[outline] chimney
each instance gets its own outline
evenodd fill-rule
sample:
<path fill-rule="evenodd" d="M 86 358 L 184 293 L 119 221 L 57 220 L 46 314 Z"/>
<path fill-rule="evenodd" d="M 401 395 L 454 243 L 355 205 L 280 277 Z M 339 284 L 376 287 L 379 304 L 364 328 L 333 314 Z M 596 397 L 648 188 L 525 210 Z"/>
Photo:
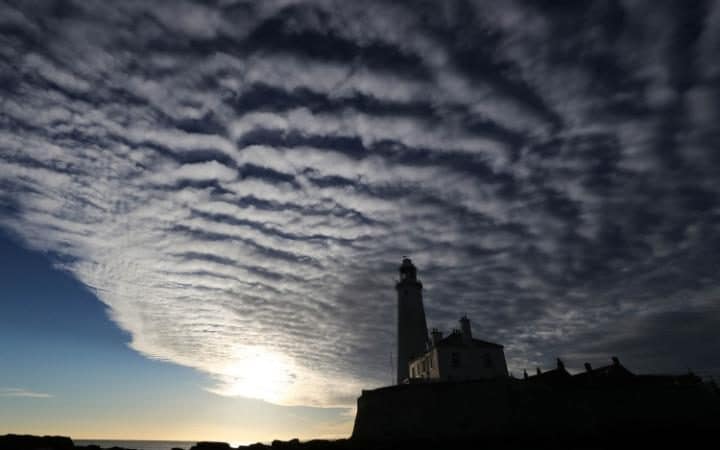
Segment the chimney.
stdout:
<path fill-rule="evenodd" d="M 442 338 L 442 332 L 437 329 L 438 328 L 433 328 L 431 332 L 431 338 L 433 347 L 434 346 L 436 346 Z"/>
<path fill-rule="evenodd" d="M 619 359 L 617 357 L 613 356 L 611 359 L 614 366 L 619 366 L 620 364 Z"/>
<path fill-rule="evenodd" d="M 592 371 L 592 367 L 590 363 L 586 362 L 584 363 L 584 367 L 587 372 L 591 372 Z"/>
<path fill-rule="evenodd" d="M 538 366 L 536 369 L 536 373 L 537 375 L 541 375 L 542 373 L 541 369 Z"/>
<path fill-rule="evenodd" d="M 527 380 L 528 378 L 528 374 L 526 370 L 524 368 L 523 373 L 523 379 Z"/>
<path fill-rule="evenodd" d="M 557 358 L 557 369 L 560 370 L 565 370 L 565 367 L 563 361 L 559 358 Z"/>
<path fill-rule="evenodd" d="M 465 315 L 458 321 L 460 322 L 461 330 L 463 337 L 463 341 L 467 342 L 471 342 L 472 340 L 472 335 L 470 322 L 466 315 Z"/>

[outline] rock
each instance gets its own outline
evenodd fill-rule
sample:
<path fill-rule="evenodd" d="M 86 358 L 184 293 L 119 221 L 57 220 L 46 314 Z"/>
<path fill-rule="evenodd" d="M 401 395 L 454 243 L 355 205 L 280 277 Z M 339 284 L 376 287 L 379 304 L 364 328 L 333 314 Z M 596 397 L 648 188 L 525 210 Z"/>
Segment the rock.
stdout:
<path fill-rule="evenodd" d="M 262 443 L 258 442 L 257 442 L 244 447 L 242 446 L 238 447 L 238 450 L 265 450 L 269 448 L 268 446 Z"/>
<path fill-rule="evenodd" d="M 299 447 L 300 445 L 299 439 L 295 438 L 288 441 L 273 440 L 270 446 L 274 449 L 293 448 Z"/>
<path fill-rule="evenodd" d="M 9 434 L 0 437 L 0 450 L 71 450 L 75 449 L 74 443 L 69 437 L 57 436 L 43 436 L 21 435 Z"/>
<path fill-rule="evenodd" d="M 207 441 L 209 442 L 198 442 L 197 444 L 190 448 L 190 450 L 230 450 L 231 448 L 229 444 L 225 442 L 213 442 Z"/>

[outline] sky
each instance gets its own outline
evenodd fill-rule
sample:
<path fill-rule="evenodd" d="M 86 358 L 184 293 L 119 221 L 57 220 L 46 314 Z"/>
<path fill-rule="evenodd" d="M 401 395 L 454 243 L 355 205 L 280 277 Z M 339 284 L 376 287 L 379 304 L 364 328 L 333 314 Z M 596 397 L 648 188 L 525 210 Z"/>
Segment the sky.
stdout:
<path fill-rule="evenodd" d="M 615 355 L 633 372 L 720 375 L 720 182 L 720 3 L 707 1 L 291 1 L 44 1 L 0 1 L 0 432 L 56 433 L 82 437 L 251 440 L 350 434 L 354 402 L 362 390 L 389 384 L 393 376 L 395 281 L 402 256 L 412 257 L 423 283 L 428 325 L 447 331 L 466 313 L 477 337 L 504 345 L 510 372 L 552 366 L 557 356 L 575 371 L 585 362 L 604 364 Z"/>

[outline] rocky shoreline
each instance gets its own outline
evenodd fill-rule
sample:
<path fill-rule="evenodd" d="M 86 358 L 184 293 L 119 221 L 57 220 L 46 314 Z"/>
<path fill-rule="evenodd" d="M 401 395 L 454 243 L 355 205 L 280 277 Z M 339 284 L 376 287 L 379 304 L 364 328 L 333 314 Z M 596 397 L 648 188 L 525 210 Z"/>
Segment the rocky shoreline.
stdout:
<path fill-rule="evenodd" d="M 103 448 L 97 445 L 76 445 L 70 437 L 62 436 L 42 436 L 11 434 L 0 436 L 0 450 L 139 450 L 134 448 L 114 447 Z M 258 443 L 245 446 L 233 447 L 224 442 L 199 442 L 187 449 L 178 448 L 173 450 L 268 450 L 319 449 L 345 449 L 356 448 L 349 445 L 349 441 L 345 439 L 335 440 L 315 440 L 300 442 L 297 438 L 287 441 L 274 440 L 270 445 Z"/>
<path fill-rule="evenodd" d="M 103 448 L 97 445 L 76 445 L 71 437 L 61 436 L 42 436 L 11 434 L 0 436 L 0 450 L 139 450 L 134 448 L 114 447 Z M 256 443 L 245 446 L 233 447 L 224 442 L 199 442 L 187 449 L 178 448 L 173 450 L 274 450 L 324 449 L 328 450 L 335 449 L 349 449 L 358 448 L 351 445 L 348 439 L 332 440 L 313 440 L 301 442 L 297 439 L 286 441 L 275 440 L 270 444 Z"/>
<path fill-rule="evenodd" d="M 559 433 L 555 436 L 539 439 L 528 436 L 497 437 L 481 436 L 471 439 L 442 439 L 386 440 L 364 441 L 355 439 L 319 440 L 300 441 L 296 439 L 285 441 L 276 440 L 269 444 L 258 443 L 245 446 L 233 447 L 223 442 L 199 442 L 187 449 L 172 449 L 176 450 L 361 450 L 393 450 L 397 449 L 430 450 L 450 449 L 454 450 L 485 449 L 531 449 L 575 450 L 579 449 L 592 450 L 627 448 L 635 450 L 639 448 L 691 448 L 701 445 L 717 435 L 715 430 L 676 430 L 666 433 L 647 433 L 642 436 L 611 432 L 600 438 L 569 437 Z M 0 437 L 0 450 L 140 450 L 117 447 L 103 448 L 96 445 L 76 446 L 70 437 L 56 436 L 40 436 L 8 434 Z"/>

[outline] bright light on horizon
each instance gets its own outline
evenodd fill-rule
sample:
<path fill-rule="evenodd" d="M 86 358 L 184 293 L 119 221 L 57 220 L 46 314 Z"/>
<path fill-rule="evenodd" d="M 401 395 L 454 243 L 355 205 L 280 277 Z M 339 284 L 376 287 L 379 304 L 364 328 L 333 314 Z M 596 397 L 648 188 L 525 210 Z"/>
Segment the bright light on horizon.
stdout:
<path fill-rule="evenodd" d="M 244 347 L 236 350 L 231 360 L 218 371 L 222 374 L 222 386 L 208 391 L 225 396 L 240 396 L 248 398 L 260 399 L 276 404 L 285 401 L 290 393 L 292 385 L 297 377 L 298 366 L 288 357 L 275 351 L 262 347 Z"/>

